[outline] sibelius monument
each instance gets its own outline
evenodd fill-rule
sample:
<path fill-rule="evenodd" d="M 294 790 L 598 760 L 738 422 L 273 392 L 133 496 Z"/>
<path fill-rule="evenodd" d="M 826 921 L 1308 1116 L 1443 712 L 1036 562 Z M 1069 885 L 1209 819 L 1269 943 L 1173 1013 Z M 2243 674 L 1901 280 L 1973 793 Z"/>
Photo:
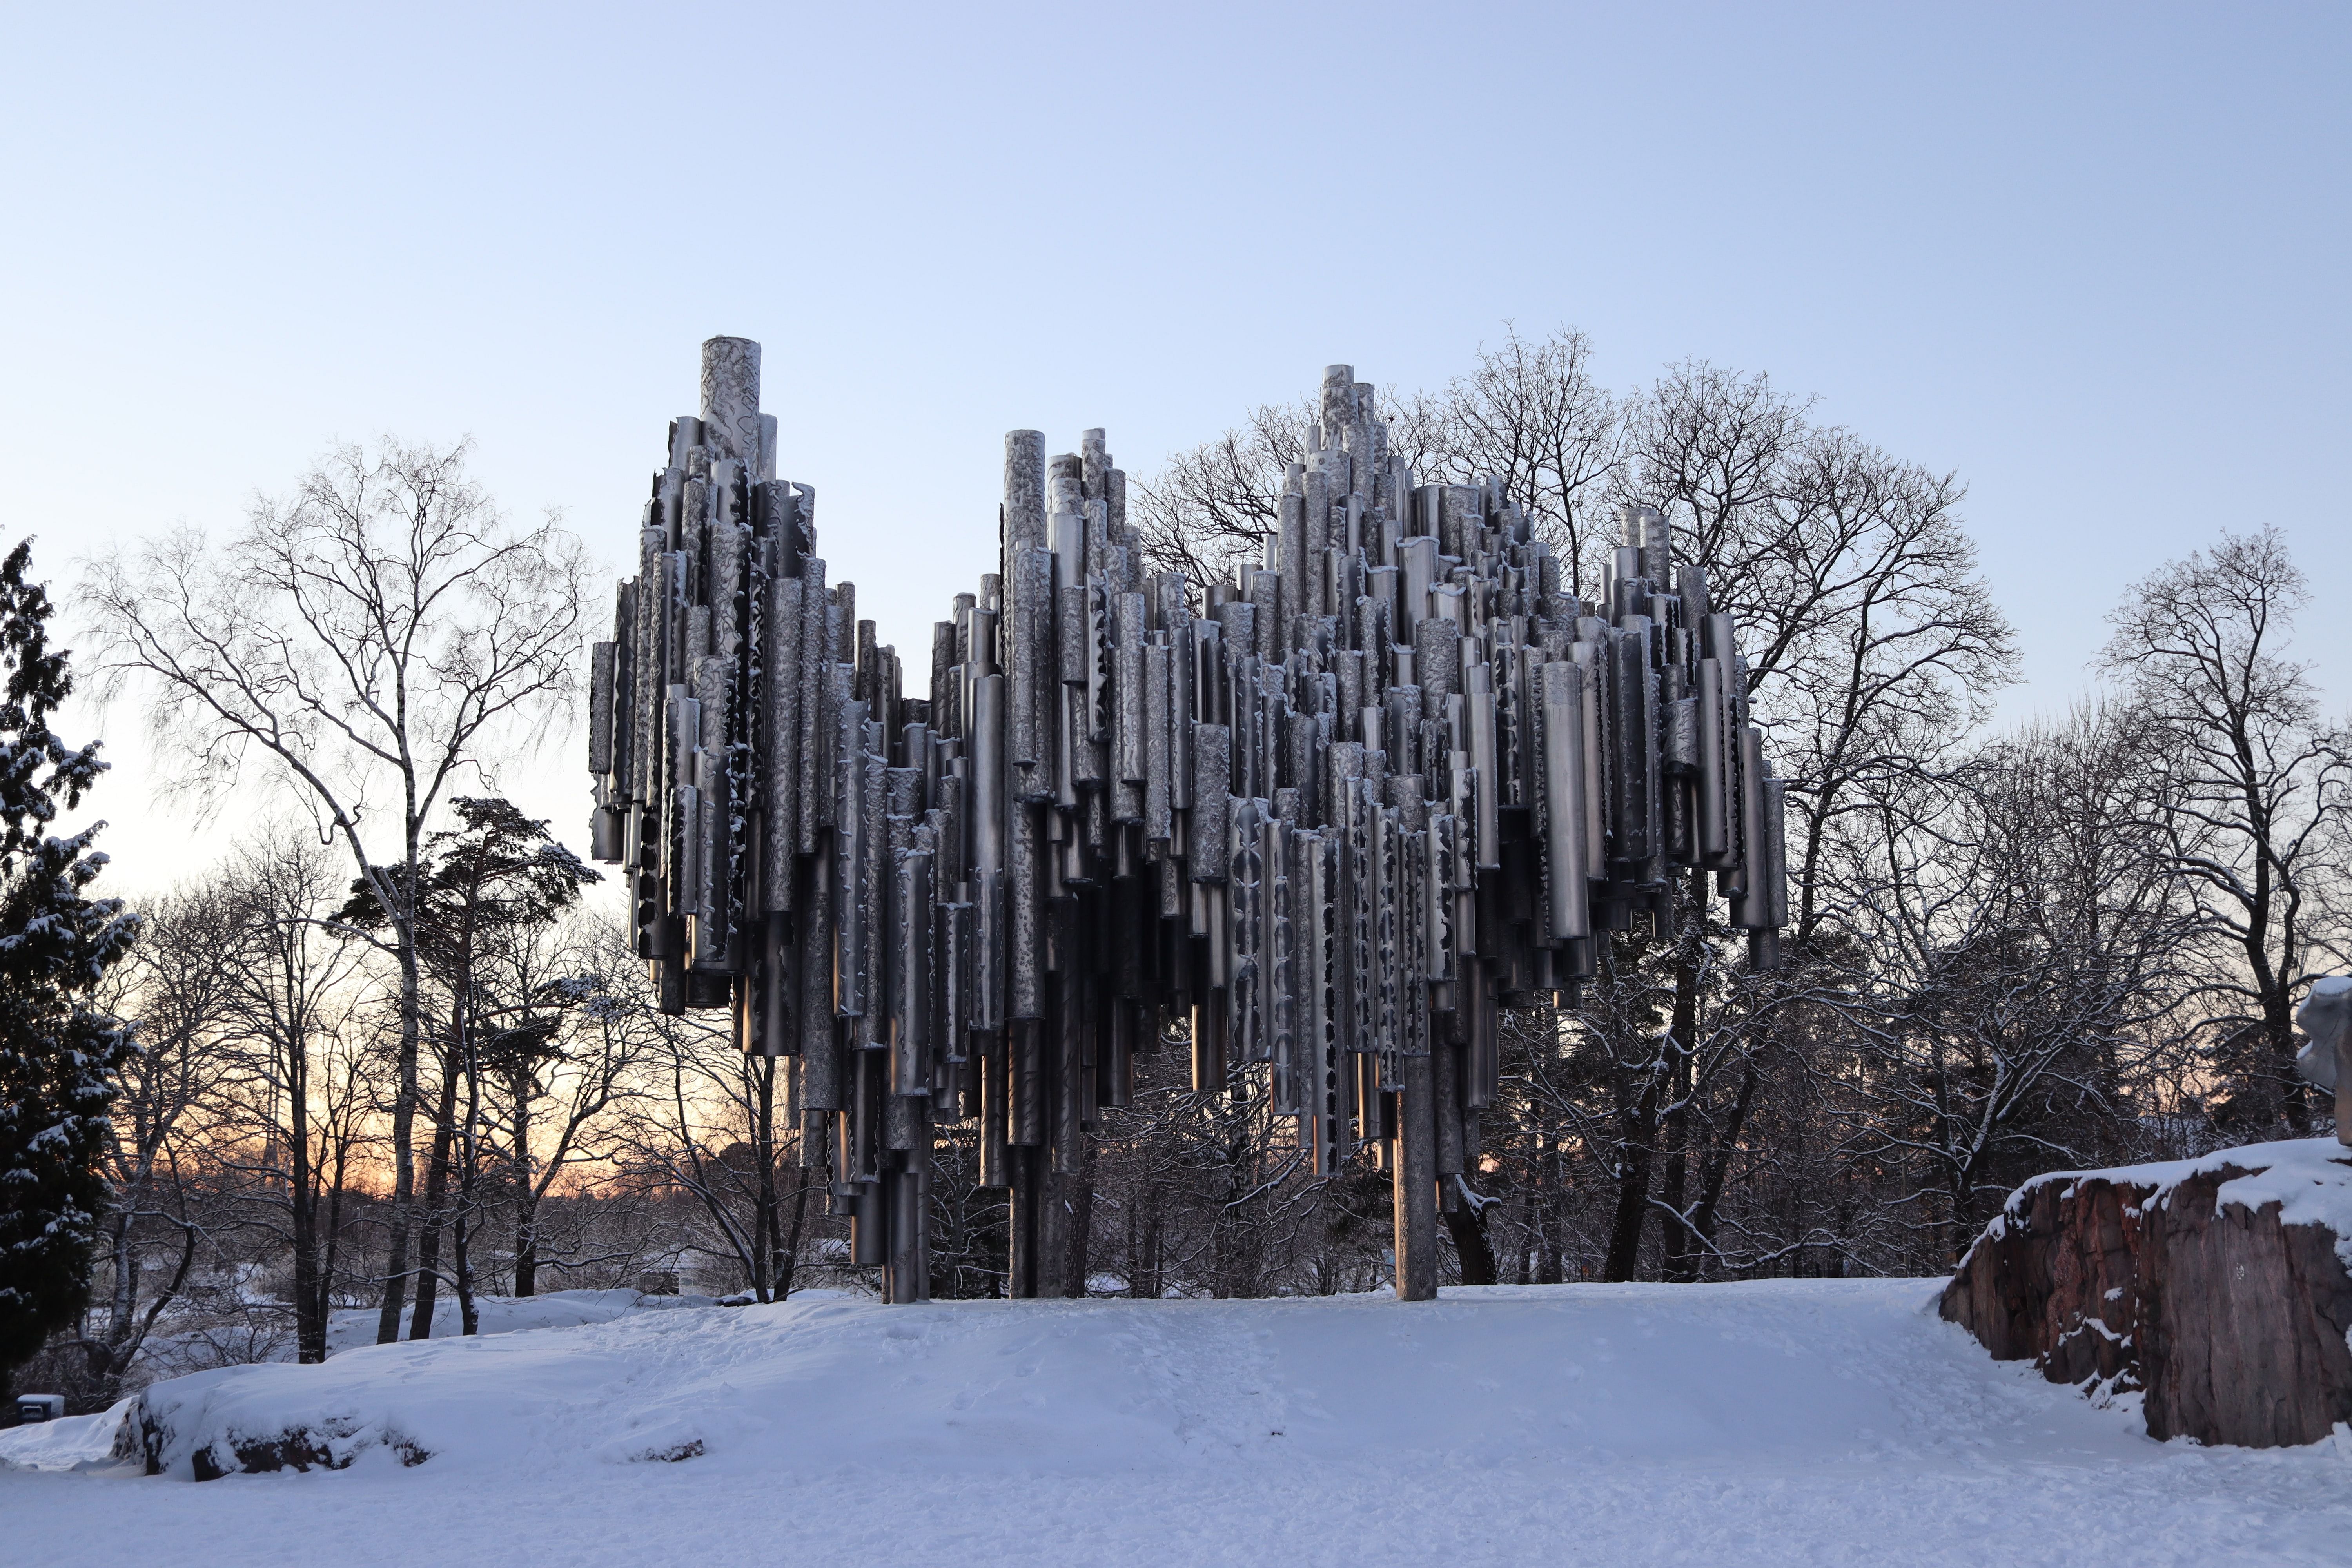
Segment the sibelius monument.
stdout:
<path fill-rule="evenodd" d="M 1034 430 L 1006 437 L 1000 563 L 935 626 L 920 687 L 816 554 L 812 489 L 777 478 L 777 422 L 759 411 L 760 346 L 723 336 L 704 343 L 699 413 L 674 421 L 608 640 L 593 648 L 590 741 L 595 858 L 620 865 L 634 896 L 633 933 L 666 1012 L 730 1007 L 742 1049 L 786 1058 L 803 1164 L 825 1173 L 834 1213 L 852 1217 L 852 1261 L 879 1267 L 891 1301 L 929 1296 L 928 1183 L 936 1129 L 976 1122 L 982 1184 L 1011 1192 L 1011 1294 L 1035 1296 L 1056 1242 L 1058 1178 L 1074 1173 L 1096 1109 L 1129 1103 L 1136 1055 L 1188 1032 L 1195 1090 L 1239 1087 L 1289 1121 L 1316 1173 L 1368 1158 L 1393 1175 L 1397 1295 L 1433 1298 L 1440 1188 L 1476 1159 L 1479 1114 L 1497 1091 L 1497 1010 L 1574 1003 L 1607 931 L 1671 922 L 1675 876 L 1710 872 L 1759 968 L 1775 968 L 1787 912 L 1780 785 L 1762 754 L 1731 616 L 1714 609 L 1703 569 L 1673 561 L 1663 518 L 1632 508 L 1595 599 L 1582 600 L 1501 485 L 1423 485 L 1389 449 L 1371 389 L 1344 365 L 1325 371 L 1313 452 L 1290 470 L 1265 563 L 1208 585 L 1149 570 L 1101 430 L 1055 458 Z"/>

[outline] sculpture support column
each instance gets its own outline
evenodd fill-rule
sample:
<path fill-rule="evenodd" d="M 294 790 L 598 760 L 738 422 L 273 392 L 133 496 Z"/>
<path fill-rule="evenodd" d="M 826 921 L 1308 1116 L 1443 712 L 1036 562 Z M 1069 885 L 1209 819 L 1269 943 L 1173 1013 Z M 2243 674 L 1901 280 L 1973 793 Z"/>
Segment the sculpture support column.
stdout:
<path fill-rule="evenodd" d="M 1394 1212 L 1395 1292 L 1403 1300 L 1433 1300 L 1437 1293 L 1436 1245 L 1436 1184 L 1434 1165 L 1434 1055 L 1427 1052 L 1399 1058 L 1398 1122 L 1392 1175 Z"/>
<path fill-rule="evenodd" d="M 1007 1295 L 1015 1300 L 1033 1299 L 1039 1295 L 1040 1206 L 1044 1184 L 1041 1180 L 1042 1152 L 1037 1146 L 1014 1144 L 1006 1149 L 1010 1191 L 1008 1226 L 1010 1237 Z"/>

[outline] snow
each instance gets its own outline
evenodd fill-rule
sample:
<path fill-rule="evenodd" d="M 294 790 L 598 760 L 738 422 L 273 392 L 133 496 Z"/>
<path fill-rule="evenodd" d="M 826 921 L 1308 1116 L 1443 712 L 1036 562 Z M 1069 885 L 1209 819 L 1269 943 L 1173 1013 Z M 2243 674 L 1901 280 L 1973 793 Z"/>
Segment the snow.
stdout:
<path fill-rule="evenodd" d="M 2097 1407 L 2016 1363 L 1999 1363 L 1933 1310 L 1939 1280 L 1449 1289 L 1435 1304 L 1370 1297 L 1264 1301 L 947 1302 L 902 1308 L 837 1297 L 755 1307 L 629 1310 L 576 1326 L 350 1350 L 318 1367 L 270 1364 L 195 1374 L 150 1391 L 174 1432 L 169 1474 L 0 1472 L 0 1521 L 9 1562 L 72 1564 L 413 1564 L 419 1551 L 509 1565 L 852 1560 L 1034 1564 L 1687 1563 L 2243 1564 L 2352 1562 L 2352 1434 L 2306 1449 L 2255 1451 L 2154 1444 L 2125 1406 Z M 299 1424 L 335 1433 L 348 1469 L 184 1481 L 197 1444 Z"/>
<path fill-rule="evenodd" d="M 716 1299 L 705 1296 L 656 1296 L 627 1289 L 573 1289 L 543 1293 L 527 1298 L 477 1296 L 478 1334 L 493 1335 L 537 1329 L 576 1326 L 607 1321 L 632 1311 L 715 1306 Z M 328 1352 L 331 1357 L 376 1342 L 380 1314 L 373 1309 L 336 1310 L 329 1317 Z M 443 1292 L 436 1297 L 432 1339 L 458 1338 L 462 1331 L 461 1309 L 455 1297 Z M 404 1339 L 410 1327 L 408 1315 L 404 1314 L 400 1329 Z"/>
<path fill-rule="evenodd" d="M 2338 1257 L 2352 1268 L 2352 1150 L 2330 1136 L 2245 1144 L 2191 1159 L 2085 1171 L 2052 1172 L 2029 1181 L 2013 1193 L 1985 1235 L 1996 1238 L 2004 1233 L 2007 1221 L 2022 1215 L 2039 1188 L 2059 1185 L 2062 1198 L 2083 1182 L 2095 1180 L 2150 1188 L 2142 1207 L 2167 1207 L 2181 1184 L 2192 1176 L 2231 1169 L 2245 1173 L 2219 1185 L 2215 1197 L 2215 1214 L 2232 1204 L 2252 1211 L 2275 1201 L 2283 1225 L 2321 1225 L 2335 1234 Z"/>
<path fill-rule="evenodd" d="M 105 1412 L 20 1426 L 0 1433 L 0 1468 L 12 1464 L 30 1470 L 88 1470 L 110 1467 L 116 1437 L 136 1401 L 135 1396 L 123 1399 Z"/>
<path fill-rule="evenodd" d="M 700 1309 L 720 1304 L 716 1298 L 697 1295 L 658 1296 L 628 1289 L 574 1289 L 543 1293 L 529 1298 L 477 1296 L 478 1335 L 485 1336 L 609 1321 L 628 1312 Z M 112 1463 L 110 1453 L 124 1414 L 137 1402 L 128 1397 L 105 1413 L 0 1429 L 0 1468 L 11 1465 L 34 1470 L 101 1468 Z M 375 1310 L 339 1310 L 329 1316 L 328 1353 L 331 1358 L 374 1343 L 380 1319 Z M 434 1339 L 457 1338 L 462 1331 L 461 1308 L 453 1298 L 437 1299 L 433 1321 Z M 832 1298 L 840 1292 L 818 1289 L 803 1293 L 807 1300 Z M 289 1338 L 274 1359 L 290 1362 L 293 1352 Z M 404 1334 L 410 1321 L 404 1314 L 401 1323 Z"/>

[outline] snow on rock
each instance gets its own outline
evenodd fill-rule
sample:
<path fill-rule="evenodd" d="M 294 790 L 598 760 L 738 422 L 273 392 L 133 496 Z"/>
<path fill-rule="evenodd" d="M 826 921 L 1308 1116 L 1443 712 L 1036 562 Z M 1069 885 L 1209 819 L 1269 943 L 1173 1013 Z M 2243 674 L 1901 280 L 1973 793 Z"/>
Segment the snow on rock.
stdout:
<path fill-rule="evenodd" d="M 236 1470 L 341 1468 L 369 1449 L 381 1447 L 417 1463 L 423 1453 L 394 1429 L 337 1418 L 268 1433 L 239 1428 L 234 1440 L 200 1446 L 182 1456 L 195 1472 L 208 1478 Z M 521 1298 L 478 1296 L 476 1338 L 593 1325 L 633 1314 L 700 1310 L 750 1300 L 694 1295 L 654 1295 L 628 1289 L 571 1289 Z M 212 1398 L 205 1391 L 247 1369 L 239 1365 L 202 1371 L 167 1383 L 170 1391 L 137 1404 L 127 1450 L 133 1458 L 158 1441 L 166 1408 L 177 1413 L 187 1397 Z M 373 1309 L 350 1309 L 331 1314 L 327 1339 L 330 1359 L 376 1347 L 379 1316 Z M 464 1338 L 459 1304 L 446 1294 L 436 1301 L 430 1343 Z M 832 1299 L 837 1290 L 804 1291 L 806 1300 Z M 411 1323 L 405 1313 L 400 1322 L 404 1336 Z"/>
<path fill-rule="evenodd" d="M 1942 1316 L 1969 1329 L 1998 1359 L 2032 1359 L 2049 1379 L 2110 1394 L 2139 1392 L 2150 1436 L 2263 1447 L 2318 1442 L 2352 1417 L 2352 1152 L 2330 1137 L 2251 1144 L 2186 1161 L 2046 1174 L 2020 1187 L 1972 1247 L 1941 1300 Z"/>
<path fill-rule="evenodd" d="M 345 1468 L 371 1450 L 383 1449 L 406 1465 L 421 1464 L 435 1451 L 409 1435 L 401 1418 L 323 1407 L 281 1413 L 272 1408 L 273 1384 L 247 1380 L 261 1367 L 236 1366 L 198 1373 L 154 1385 L 139 1398 L 134 1424 L 151 1472 L 182 1467 L 200 1480 L 240 1471 Z M 457 1302 L 436 1300 L 430 1340 L 379 1345 L 373 1341 L 379 1319 L 372 1310 L 336 1313 L 330 1323 L 329 1355 L 333 1363 L 362 1352 L 407 1361 L 438 1347 L 479 1342 L 489 1338 L 608 1323 L 627 1316 L 708 1310 L 722 1304 L 711 1296 L 656 1296 L 628 1289 L 577 1289 L 521 1298 L 477 1297 L 477 1335 L 464 1337 Z M 299 1369 L 277 1363 L 293 1374 L 287 1384 L 316 1395 L 323 1392 Z M 836 1298 L 838 1291 L 810 1291 L 794 1299 L 803 1304 Z M 342 1382 L 363 1387 L 378 1373 L 365 1370 Z M 427 1352 L 420 1364 L 445 1365 Z"/>
<path fill-rule="evenodd" d="M 530 1567 L 640 1568 L 650 1563 L 901 1561 L 1103 1568 L 1177 1563 L 1513 1564 L 2121 1564 L 2156 1568 L 2342 1561 L 2352 1532 L 2352 1458 L 2320 1447 L 2268 1453 L 2152 1443 L 2131 1417 L 1995 1362 L 1934 1311 L 1937 1280 L 1450 1289 L 1433 1304 L 1368 1297 L 1265 1301 L 971 1301 L 895 1308 L 841 1299 L 705 1310 L 632 1311 L 576 1328 L 353 1349 L 320 1366 L 261 1365 L 175 1380 L 149 1391 L 164 1475 L 0 1473 L 0 1559 L 74 1568 L 410 1564 L 420 1553 Z M 191 1486 L 196 1451 L 307 1433 L 320 1463 Z"/>
<path fill-rule="evenodd" d="M 121 1400 L 105 1412 L 25 1425 L 0 1431 L 0 1468 L 13 1467 L 29 1470 L 85 1470 L 110 1468 L 139 1457 L 133 1412 L 137 1402 L 134 1396 Z"/>

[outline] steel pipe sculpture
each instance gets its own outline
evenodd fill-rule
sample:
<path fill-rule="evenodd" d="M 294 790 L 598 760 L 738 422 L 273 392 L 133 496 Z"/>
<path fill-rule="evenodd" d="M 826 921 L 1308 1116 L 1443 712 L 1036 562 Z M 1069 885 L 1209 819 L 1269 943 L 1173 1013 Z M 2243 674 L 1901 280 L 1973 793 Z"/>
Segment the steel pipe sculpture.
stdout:
<path fill-rule="evenodd" d="M 1501 485 L 1423 485 L 1390 450 L 1370 388 L 1344 365 L 1325 371 L 1314 451 L 1290 470 L 1265 563 L 1205 586 L 1149 570 L 1101 430 L 1059 457 L 1032 430 L 1007 436 L 999 567 L 933 628 L 928 685 L 908 695 L 902 663 L 814 553 L 813 490 L 776 478 L 776 421 L 759 412 L 759 345 L 726 337 L 704 344 L 700 412 L 674 422 L 609 640 L 594 647 L 590 733 L 594 855 L 627 868 L 635 941 L 667 1010 L 731 1007 L 742 1048 L 790 1060 L 803 1164 L 824 1173 L 859 1265 L 880 1265 L 890 1300 L 928 1295 L 927 1185 L 937 1128 L 976 1121 L 982 1184 L 1012 1194 L 1011 1294 L 1055 1285 L 1059 1178 L 1074 1173 L 1097 1109 L 1129 1103 L 1137 1056 L 1188 1034 L 1196 1090 L 1250 1081 L 1321 1173 L 1360 1155 L 1393 1173 L 1398 1295 L 1433 1296 L 1439 1188 L 1476 1160 L 1480 1113 L 1497 1091 L 1497 1009 L 1573 1003 L 1609 931 L 1671 924 L 1675 874 L 1712 870 L 1759 967 L 1774 967 L 1786 911 L 1780 784 L 1762 756 L 1731 616 L 1713 608 L 1703 570 L 1674 562 L 1659 514 L 1633 508 L 1595 600 L 1581 601 Z"/>

